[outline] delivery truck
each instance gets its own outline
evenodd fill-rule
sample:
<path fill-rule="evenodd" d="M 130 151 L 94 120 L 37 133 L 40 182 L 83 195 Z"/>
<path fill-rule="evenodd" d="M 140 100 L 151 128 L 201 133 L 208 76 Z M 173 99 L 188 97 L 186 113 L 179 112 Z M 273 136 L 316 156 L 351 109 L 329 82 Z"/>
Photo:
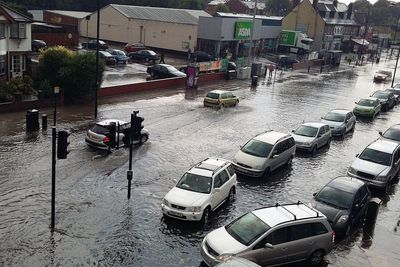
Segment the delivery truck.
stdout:
<path fill-rule="evenodd" d="M 309 38 L 306 34 L 299 31 L 282 30 L 281 34 L 280 35 L 278 47 L 278 51 L 282 51 L 300 54 L 302 54 L 310 52 L 312 44 L 313 44 L 313 39 Z"/>

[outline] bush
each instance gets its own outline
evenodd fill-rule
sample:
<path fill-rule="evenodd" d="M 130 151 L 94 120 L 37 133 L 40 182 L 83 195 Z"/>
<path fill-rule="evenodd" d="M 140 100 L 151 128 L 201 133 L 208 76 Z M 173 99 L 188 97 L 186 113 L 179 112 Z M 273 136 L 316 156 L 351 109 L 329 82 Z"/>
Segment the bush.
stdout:
<path fill-rule="evenodd" d="M 0 84 L 0 100 L 1 102 L 10 101 L 13 99 L 15 93 L 21 93 L 24 95 L 36 95 L 37 91 L 33 89 L 32 85 L 33 83 L 32 79 L 28 76 L 23 76 L 22 78 L 18 77 L 16 78 L 12 78 L 9 82 Z"/>

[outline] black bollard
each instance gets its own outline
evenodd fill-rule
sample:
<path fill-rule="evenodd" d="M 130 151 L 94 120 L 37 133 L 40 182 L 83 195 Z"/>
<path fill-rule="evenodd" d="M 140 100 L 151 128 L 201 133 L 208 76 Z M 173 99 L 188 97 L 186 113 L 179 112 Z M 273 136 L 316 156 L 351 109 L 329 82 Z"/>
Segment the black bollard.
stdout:
<path fill-rule="evenodd" d="M 26 114 L 26 130 L 29 131 L 34 131 L 39 130 L 40 127 L 39 122 L 39 111 L 35 109 L 31 109 L 33 110 L 28 110 Z"/>
<path fill-rule="evenodd" d="M 372 198 L 369 202 L 367 211 L 365 219 L 365 223 L 363 229 L 363 236 L 362 240 L 361 245 L 363 248 L 367 248 L 371 246 L 377 217 L 379 209 L 381 202 L 381 200 L 377 198 Z"/>
<path fill-rule="evenodd" d="M 251 85 L 253 86 L 257 86 L 258 82 L 258 76 L 252 76 Z"/>
<path fill-rule="evenodd" d="M 46 130 L 47 128 L 47 124 L 48 126 L 47 121 L 47 114 L 42 114 L 42 130 Z"/>

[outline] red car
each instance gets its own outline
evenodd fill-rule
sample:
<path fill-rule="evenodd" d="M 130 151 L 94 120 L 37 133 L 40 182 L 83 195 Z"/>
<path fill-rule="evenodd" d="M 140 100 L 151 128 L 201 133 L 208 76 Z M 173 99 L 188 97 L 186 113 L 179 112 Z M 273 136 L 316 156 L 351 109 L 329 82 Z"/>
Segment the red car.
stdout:
<path fill-rule="evenodd" d="M 140 51 L 141 50 L 146 49 L 145 45 L 142 43 L 133 43 L 131 44 L 127 44 L 124 49 L 127 53 Z"/>

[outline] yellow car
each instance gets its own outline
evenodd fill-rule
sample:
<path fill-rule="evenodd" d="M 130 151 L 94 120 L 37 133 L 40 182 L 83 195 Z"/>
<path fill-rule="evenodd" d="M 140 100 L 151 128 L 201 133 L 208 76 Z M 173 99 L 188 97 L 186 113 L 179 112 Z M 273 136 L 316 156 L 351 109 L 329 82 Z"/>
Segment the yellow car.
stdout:
<path fill-rule="evenodd" d="M 213 90 L 208 93 L 204 99 L 204 107 L 215 107 L 219 109 L 219 108 L 231 106 L 236 106 L 239 102 L 239 98 L 232 94 L 232 93 L 228 91 L 218 90 Z"/>

